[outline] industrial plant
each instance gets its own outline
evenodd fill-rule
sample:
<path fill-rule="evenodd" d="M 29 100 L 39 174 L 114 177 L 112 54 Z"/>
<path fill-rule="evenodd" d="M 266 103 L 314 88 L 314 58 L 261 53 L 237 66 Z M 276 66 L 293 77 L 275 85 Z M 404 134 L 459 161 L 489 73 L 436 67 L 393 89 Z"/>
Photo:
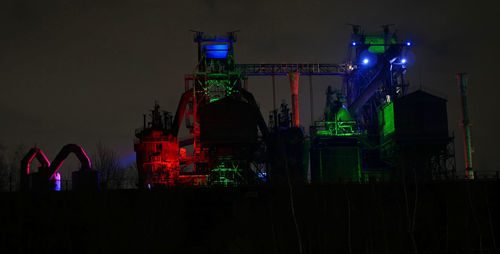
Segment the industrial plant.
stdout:
<path fill-rule="evenodd" d="M 346 58 L 340 63 L 239 63 L 235 57 L 237 32 L 214 35 L 193 30 L 198 61 L 192 73 L 184 74 L 184 91 L 178 95 L 178 108 L 163 108 L 157 101 L 146 114 L 129 117 L 143 121 L 142 126 L 129 132 L 136 157 L 137 180 L 133 189 L 109 190 L 101 186 L 102 177 L 81 146 L 74 144 L 65 145 L 53 161 L 49 161 L 40 147 L 31 148 L 21 162 L 20 182 L 21 192 L 3 196 L 10 208 L 0 212 L 12 221 L 1 225 L 0 236 L 6 236 L 0 245 L 8 253 L 27 252 L 102 253 L 106 252 L 143 253 L 155 250 L 185 253 L 457 253 L 494 253 L 498 251 L 495 235 L 499 230 L 498 179 L 476 179 L 472 164 L 471 123 L 467 103 L 468 75 L 462 72 L 456 75 L 461 100 L 465 171 L 457 170 L 455 159 L 455 136 L 449 132 L 447 100 L 424 90 L 410 91 L 406 73 L 413 63 L 411 41 L 401 40 L 386 26 L 377 34 L 364 33 L 359 26 L 353 26 L 351 38 L 347 43 Z M 309 82 L 309 94 L 300 94 L 301 79 L 320 76 L 341 80 L 340 89 L 330 86 L 323 92 L 324 111 L 314 113 L 313 83 Z M 273 106 L 271 112 L 262 112 L 258 99 L 247 88 L 257 75 L 270 80 Z M 71 153 L 77 156 L 81 167 L 72 173 L 72 191 L 61 187 L 60 167 Z M 276 80 L 279 76 L 290 81 L 289 104 L 277 97 Z M 299 97 L 308 98 L 310 114 L 300 115 Z M 30 169 L 33 160 L 40 162 L 38 170 Z M 304 126 L 304 119 L 310 119 L 310 126 Z"/>
<path fill-rule="evenodd" d="M 177 109 L 162 110 L 156 102 L 150 113 L 143 116 L 143 126 L 135 131 L 135 148 L 138 173 L 138 188 L 145 189 L 202 186 L 231 186 L 292 183 L 297 184 L 321 184 L 345 182 L 360 183 L 414 179 L 421 181 L 450 180 L 464 177 L 456 172 L 454 152 L 454 137 L 449 135 L 446 100 L 423 90 L 408 93 L 409 82 L 404 76 L 411 63 L 411 41 L 400 41 L 387 25 L 380 34 L 366 34 L 357 26 L 353 26 L 353 32 L 347 48 L 347 55 L 343 63 L 241 64 L 235 58 L 236 31 L 214 36 L 193 30 L 198 56 L 195 71 L 184 76 L 184 93 L 180 94 Z M 73 188 L 98 189 L 99 177 L 82 148 L 76 145 L 69 145 L 61 151 L 56 163 L 50 164 L 39 148 L 33 148 L 22 161 L 22 189 L 57 189 L 58 169 L 70 151 L 75 153 L 81 162 L 81 169 L 73 175 Z M 325 92 L 325 110 L 314 118 L 312 92 L 314 88 L 310 82 L 310 117 L 312 125 L 305 128 L 301 123 L 299 113 L 299 93 L 300 77 L 326 76 L 343 81 L 341 89 L 328 88 Z M 272 80 L 273 111 L 261 112 L 257 99 L 248 90 L 248 85 L 254 76 L 264 76 Z M 472 161 L 470 150 L 470 125 L 468 120 L 465 74 L 458 74 L 458 80 L 462 93 L 463 120 L 467 167 L 465 178 L 473 180 Z M 289 78 L 291 107 L 284 102 L 277 106 L 275 78 L 281 76 Z M 29 164 L 36 157 L 41 163 L 40 171 L 30 175 Z M 190 136 L 182 139 L 179 134 L 184 128 Z"/>
<path fill-rule="evenodd" d="M 456 178 L 456 171 L 453 150 L 453 139 L 448 132 L 446 100 L 424 91 L 418 91 L 407 94 L 409 83 L 404 77 L 409 63 L 408 54 L 412 46 L 410 41 L 401 42 L 386 26 L 381 34 L 371 35 L 361 33 L 359 27 L 354 27 L 345 62 L 338 64 L 315 64 L 305 63 L 283 64 L 240 64 L 234 57 L 236 34 L 232 32 L 222 35 L 209 35 L 202 32 L 193 32 L 198 51 L 198 62 L 194 73 L 185 74 L 185 92 L 181 95 L 175 115 L 159 110 L 159 105 L 155 105 L 148 117 L 144 114 L 144 127 L 136 131 L 137 141 L 135 145 L 140 188 L 167 188 L 175 186 L 212 185 L 232 186 L 291 181 L 295 183 L 316 183 L 359 182 L 400 180 L 405 177 L 414 177 L 426 181 L 452 179 Z M 329 76 L 342 79 L 342 88 L 338 90 L 328 87 L 325 98 L 325 111 L 321 113 L 320 121 L 315 121 L 311 112 L 312 125 L 307 133 L 301 124 L 299 113 L 299 79 L 305 76 Z M 266 76 L 273 81 L 273 108 L 267 121 L 258 106 L 257 99 L 246 89 L 253 76 Z M 284 76 L 289 77 L 291 107 L 285 103 L 276 106 L 275 77 Z M 179 130 L 184 127 L 189 131 L 190 138 L 180 139 Z"/>

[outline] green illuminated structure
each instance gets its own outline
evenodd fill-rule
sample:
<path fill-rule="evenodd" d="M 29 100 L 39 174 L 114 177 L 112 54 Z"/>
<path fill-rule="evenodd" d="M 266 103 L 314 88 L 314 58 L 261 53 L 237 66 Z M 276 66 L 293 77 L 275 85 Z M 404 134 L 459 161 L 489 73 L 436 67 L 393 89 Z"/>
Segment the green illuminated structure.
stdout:
<path fill-rule="evenodd" d="M 379 125 L 382 132 L 382 135 L 385 137 L 395 132 L 394 111 L 394 105 L 391 101 L 391 103 L 384 105 L 379 112 Z"/>
<path fill-rule="evenodd" d="M 347 109 L 343 104 L 344 100 L 341 96 L 340 91 L 335 91 L 329 86 L 327 92 L 327 100 L 324 117 L 324 121 L 315 121 L 314 123 L 315 135 L 322 136 L 355 136 L 359 135 L 358 127 L 356 121 L 351 119 L 351 115 Z M 337 99 L 335 100 L 332 95 L 337 95 Z"/>
<path fill-rule="evenodd" d="M 341 136 L 315 136 L 311 143 L 310 155 L 311 173 L 311 181 L 318 183 L 329 183 L 342 181 L 349 182 L 357 182 L 360 180 L 361 172 L 361 161 L 360 148 L 358 138 L 353 136 L 349 137 Z"/>
<path fill-rule="evenodd" d="M 358 182 L 361 175 L 361 161 L 359 137 L 360 133 L 357 122 L 358 121 L 352 120 L 351 115 L 344 104 L 344 99 L 340 91 L 336 91 L 329 86 L 326 95 L 326 104 L 324 116 L 324 121 L 315 121 L 311 129 L 310 161 L 311 169 L 311 180 L 316 183 L 347 182 Z"/>
<path fill-rule="evenodd" d="M 210 175 L 209 180 L 212 185 L 218 185 L 226 187 L 231 186 L 237 186 L 241 181 L 243 177 L 237 164 L 231 161 L 232 167 L 226 166 L 226 162 L 221 162 L 216 168 L 212 169 Z"/>
<path fill-rule="evenodd" d="M 210 102 L 214 102 L 232 94 L 238 90 L 234 89 L 238 80 L 236 79 L 231 82 L 231 80 L 227 79 L 209 79 L 205 81 L 205 85 L 201 87 L 203 87 L 203 91 L 204 95 L 208 97 L 209 101 Z"/>
<path fill-rule="evenodd" d="M 357 126 L 356 121 L 315 121 L 316 135 L 321 136 L 356 136 L 360 134 L 357 130 Z"/>
<path fill-rule="evenodd" d="M 386 39 L 380 36 L 366 36 L 365 39 L 364 43 L 371 46 L 368 48 L 368 52 L 369 51 L 376 54 L 380 54 L 385 53 L 387 47 L 389 46 L 386 44 L 396 44 L 396 40 L 397 39 L 393 38 L 388 39 L 388 42 L 386 42 Z"/>
<path fill-rule="evenodd" d="M 207 70 L 203 71 L 199 71 L 195 73 L 197 84 L 201 91 L 202 95 L 206 97 L 209 103 L 214 102 L 223 98 L 231 95 L 238 92 L 238 88 L 240 88 L 242 79 L 241 72 L 237 71 L 230 71 L 218 73 L 213 73 L 210 71 Z"/>

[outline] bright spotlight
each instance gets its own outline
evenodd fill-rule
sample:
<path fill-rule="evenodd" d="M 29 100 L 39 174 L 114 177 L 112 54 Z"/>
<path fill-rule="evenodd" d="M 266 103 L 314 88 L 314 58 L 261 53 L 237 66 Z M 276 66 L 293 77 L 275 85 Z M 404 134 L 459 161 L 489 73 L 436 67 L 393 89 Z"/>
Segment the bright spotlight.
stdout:
<path fill-rule="evenodd" d="M 411 46 L 411 42 L 409 41 L 407 41 L 406 44 L 406 46 L 409 46 L 407 47 Z"/>
<path fill-rule="evenodd" d="M 369 59 L 368 58 L 364 58 L 362 61 L 362 63 L 366 65 L 367 64 L 369 63 Z"/>
<path fill-rule="evenodd" d="M 356 46 L 356 42 L 354 40 L 352 43 L 352 46 Z"/>
<path fill-rule="evenodd" d="M 406 58 L 403 58 L 401 61 L 402 64 L 405 64 L 407 62 Z"/>

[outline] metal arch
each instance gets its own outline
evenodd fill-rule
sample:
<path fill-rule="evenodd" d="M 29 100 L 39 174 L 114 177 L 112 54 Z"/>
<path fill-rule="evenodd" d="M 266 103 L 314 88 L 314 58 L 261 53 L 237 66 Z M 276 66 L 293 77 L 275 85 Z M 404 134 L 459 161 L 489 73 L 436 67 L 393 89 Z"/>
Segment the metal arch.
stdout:
<path fill-rule="evenodd" d="M 30 174 L 30 164 L 35 157 L 36 157 L 39 162 L 40 162 L 42 167 L 47 167 L 51 166 L 49 161 L 41 149 L 37 148 L 32 148 L 21 161 L 21 174 L 26 174 L 26 175 Z"/>
<path fill-rule="evenodd" d="M 81 169 L 79 170 L 87 170 L 91 169 L 91 162 L 89 158 L 83 148 L 75 144 L 66 144 L 57 155 L 55 159 L 52 162 L 49 168 L 50 178 L 48 179 L 52 179 L 56 176 L 55 175 L 64 162 L 67 157 L 71 153 L 75 154 L 79 160 L 81 164 Z"/>
<path fill-rule="evenodd" d="M 49 161 L 41 149 L 37 148 L 31 148 L 29 151 L 21 161 L 21 166 L 20 170 L 21 170 L 20 174 L 21 178 L 21 188 L 27 188 L 27 178 L 30 173 L 30 164 L 35 157 L 40 163 L 42 168 L 46 168 L 50 167 L 50 163 Z"/>
<path fill-rule="evenodd" d="M 52 180 L 59 169 L 64 162 L 67 157 L 70 153 L 74 153 L 80 161 L 81 165 L 81 170 L 87 170 L 91 169 L 91 162 L 89 158 L 83 148 L 75 144 L 66 144 L 61 150 L 56 157 L 51 163 L 47 158 L 41 149 L 37 148 L 31 148 L 21 162 L 21 184 L 22 188 L 27 188 L 27 178 L 30 173 L 30 164 L 35 157 L 41 164 L 41 168 L 47 168 L 50 176 L 48 180 Z"/>

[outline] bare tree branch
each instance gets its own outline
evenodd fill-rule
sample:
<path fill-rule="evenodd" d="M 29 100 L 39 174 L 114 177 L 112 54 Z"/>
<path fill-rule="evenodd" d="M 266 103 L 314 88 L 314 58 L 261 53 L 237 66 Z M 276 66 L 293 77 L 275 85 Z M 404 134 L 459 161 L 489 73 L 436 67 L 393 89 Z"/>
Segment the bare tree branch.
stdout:
<path fill-rule="evenodd" d="M 100 185 L 101 189 L 116 189 L 121 188 L 124 178 L 124 169 L 120 165 L 118 157 L 115 151 L 105 146 L 102 142 L 98 142 L 96 146 L 97 150 L 93 155 L 93 168 L 99 172 L 100 176 Z"/>

